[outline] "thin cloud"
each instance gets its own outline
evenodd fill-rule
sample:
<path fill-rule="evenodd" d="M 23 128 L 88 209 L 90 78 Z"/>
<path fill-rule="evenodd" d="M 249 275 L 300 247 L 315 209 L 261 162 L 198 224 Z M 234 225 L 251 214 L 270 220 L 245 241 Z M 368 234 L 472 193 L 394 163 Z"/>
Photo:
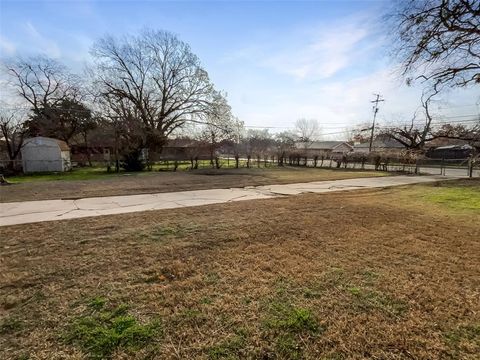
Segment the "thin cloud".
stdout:
<path fill-rule="evenodd" d="M 287 29 L 284 34 L 271 34 L 269 38 L 239 49 L 228 55 L 223 60 L 224 62 L 247 61 L 257 66 L 269 69 L 277 73 L 288 75 L 298 80 L 309 79 L 313 80 L 328 79 L 357 62 L 359 58 L 363 56 L 366 51 L 370 51 L 379 45 L 369 40 L 370 32 L 368 23 L 357 17 L 329 23 L 307 29 Z"/>
<path fill-rule="evenodd" d="M 358 44 L 367 37 L 368 33 L 367 29 L 356 29 L 355 31 L 349 26 L 342 29 L 337 29 L 333 28 L 320 31 L 309 39 L 305 40 L 299 40 L 301 46 L 281 49 L 278 53 L 273 55 L 264 62 L 265 65 L 271 67 L 277 71 L 292 75 L 300 79 L 304 79 L 308 77 L 313 77 L 317 79 L 324 79 L 329 78 L 336 74 L 341 70 L 346 68 L 355 61 Z"/>
<path fill-rule="evenodd" d="M 4 37 L 0 35 L 0 51 L 2 54 L 10 56 L 15 54 L 16 50 L 16 46 L 10 41 Z"/>
<path fill-rule="evenodd" d="M 52 40 L 47 38 L 40 33 L 30 21 L 25 24 L 25 29 L 26 33 L 32 40 L 32 44 L 36 44 L 36 50 L 44 54 L 53 58 L 60 58 L 62 54 L 59 47 L 56 42 Z"/>

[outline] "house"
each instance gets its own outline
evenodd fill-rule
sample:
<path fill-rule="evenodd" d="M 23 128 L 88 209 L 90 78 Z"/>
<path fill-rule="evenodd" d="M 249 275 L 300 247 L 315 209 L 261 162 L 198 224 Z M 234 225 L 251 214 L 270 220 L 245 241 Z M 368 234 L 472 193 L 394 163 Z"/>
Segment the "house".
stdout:
<path fill-rule="evenodd" d="M 462 145 L 451 145 L 435 147 L 431 148 L 426 152 L 426 156 L 433 159 L 466 159 L 472 154 L 474 147 L 468 144 L 464 144 Z"/>
<path fill-rule="evenodd" d="M 25 140 L 24 144 L 21 151 L 23 172 L 25 173 L 36 172 L 63 172 L 71 169 L 70 158 L 70 148 L 64 141 L 56 139 L 44 137 L 33 137 Z"/>
<path fill-rule="evenodd" d="M 349 152 L 353 151 L 353 146 L 343 141 L 315 141 L 311 142 L 299 142 L 295 143 L 295 147 L 297 152 L 304 156 L 310 157 L 319 156 L 324 156 L 328 157 L 333 156 L 340 156 Z"/>
<path fill-rule="evenodd" d="M 405 149 L 405 146 L 396 140 L 389 137 L 381 137 L 379 136 L 373 141 L 371 151 L 373 152 L 390 153 L 395 154 L 400 152 Z M 354 144 L 354 152 L 358 154 L 368 154 L 370 151 L 370 144 L 371 143 L 367 142 L 362 143 Z"/>
<path fill-rule="evenodd" d="M 185 138 L 178 138 L 174 139 L 168 139 L 166 143 L 162 148 L 160 153 L 154 152 L 150 152 L 149 156 L 151 161 L 166 160 L 188 160 L 192 158 L 206 159 L 210 158 L 210 145 L 206 143 L 196 140 Z"/>

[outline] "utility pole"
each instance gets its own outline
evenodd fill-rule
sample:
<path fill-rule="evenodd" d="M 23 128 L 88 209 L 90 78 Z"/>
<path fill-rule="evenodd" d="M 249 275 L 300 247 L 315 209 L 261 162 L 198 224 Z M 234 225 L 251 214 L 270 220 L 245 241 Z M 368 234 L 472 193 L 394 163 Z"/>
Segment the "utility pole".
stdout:
<path fill-rule="evenodd" d="M 372 147 L 374 135 L 375 126 L 376 116 L 379 110 L 378 103 L 386 100 L 382 99 L 380 94 L 374 94 L 375 97 L 376 95 L 376 99 L 372 101 L 371 102 L 375 104 L 373 108 L 374 115 L 373 118 L 373 123 L 371 129 L 371 133 L 369 147 L 369 154 L 372 150 Z"/>

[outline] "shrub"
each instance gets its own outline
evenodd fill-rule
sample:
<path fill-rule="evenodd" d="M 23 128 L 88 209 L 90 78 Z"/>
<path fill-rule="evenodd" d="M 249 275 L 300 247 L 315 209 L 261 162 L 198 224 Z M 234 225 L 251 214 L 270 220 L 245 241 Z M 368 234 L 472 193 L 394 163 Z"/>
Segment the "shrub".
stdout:
<path fill-rule="evenodd" d="M 135 172 L 138 171 L 142 171 L 144 170 L 146 165 L 143 160 L 141 155 L 142 155 L 141 149 L 137 149 L 130 152 L 124 155 L 123 159 L 120 164 L 120 165 L 124 170 L 129 171 Z"/>

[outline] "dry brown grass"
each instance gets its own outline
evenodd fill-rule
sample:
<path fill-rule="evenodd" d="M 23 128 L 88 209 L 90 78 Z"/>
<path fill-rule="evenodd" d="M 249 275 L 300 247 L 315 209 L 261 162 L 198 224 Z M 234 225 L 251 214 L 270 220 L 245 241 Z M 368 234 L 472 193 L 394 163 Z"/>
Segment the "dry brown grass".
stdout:
<path fill-rule="evenodd" d="M 85 180 L 68 180 L 38 181 L 12 184 L 12 185 L 0 187 L 0 202 L 7 202 L 52 199 L 63 199 L 89 197 L 108 196 L 180 191 L 264 185 L 344 179 L 359 177 L 365 177 L 382 176 L 387 174 L 382 172 L 336 169 L 321 169 L 286 167 L 282 168 L 223 169 L 217 170 L 213 169 L 175 172 L 157 172 L 120 175 L 114 177 L 100 178 Z"/>
<path fill-rule="evenodd" d="M 84 312 L 91 297 L 102 296 L 114 304 L 128 303 L 131 313 L 143 324 L 159 318 L 164 332 L 140 351 L 116 350 L 113 358 L 198 359 L 216 358 L 269 359 L 307 358 L 313 359 L 477 359 L 480 348 L 480 237 L 479 210 L 454 211 L 440 204 L 429 203 L 421 196 L 433 188 L 425 185 L 393 189 L 291 197 L 163 211 L 157 211 L 1 228 L 1 323 L 0 358 L 13 359 L 28 355 L 33 359 L 80 359 L 86 355 L 77 347 L 67 344 L 61 338 L 73 320 Z M 292 308 L 304 312 L 307 320 L 291 323 Z M 480 191 L 480 183 L 467 182 L 468 186 Z"/>

